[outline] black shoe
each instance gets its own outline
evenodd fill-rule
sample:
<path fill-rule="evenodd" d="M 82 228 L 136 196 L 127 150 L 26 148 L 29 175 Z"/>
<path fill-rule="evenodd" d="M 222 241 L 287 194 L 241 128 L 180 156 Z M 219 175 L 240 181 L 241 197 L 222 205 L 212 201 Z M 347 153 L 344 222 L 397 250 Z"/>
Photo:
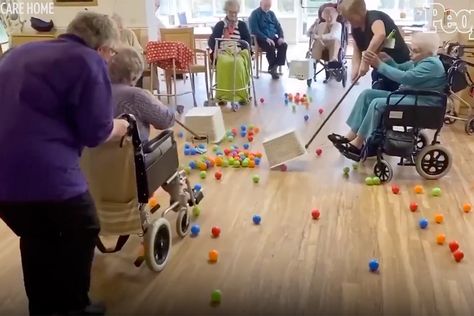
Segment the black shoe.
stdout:
<path fill-rule="evenodd" d="M 361 159 L 362 154 L 362 150 L 356 147 L 350 143 L 335 143 L 334 146 L 339 150 L 342 155 L 349 159 L 359 162 Z"/>
<path fill-rule="evenodd" d="M 271 75 L 273 80 L 279 79 L 279 75 L 277 71 L 278 66 L 273 66 L 269 68 L 269 71 Z"/>
<path fill-rule="evenodd" d="M 341 143 L 347 143 L 351 142 L 345 137 L 341 135 L 333 133 L 327 136 L 330 141 L 334 144 Z"/>

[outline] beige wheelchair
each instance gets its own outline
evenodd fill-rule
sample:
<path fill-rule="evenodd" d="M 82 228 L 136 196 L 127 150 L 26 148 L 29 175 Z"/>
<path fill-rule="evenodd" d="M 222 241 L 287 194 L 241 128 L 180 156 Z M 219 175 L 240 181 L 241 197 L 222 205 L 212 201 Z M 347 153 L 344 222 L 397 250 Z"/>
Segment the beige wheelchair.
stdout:
<path fill-rule="evenodd" d="M 96 247 L 103 253 L 114 253 L 121 250 L 131 235 L 138 235 L 142 238 L 143 252 L 134 263 L 138 267 L 145 261 L 149 268 L 157 273 L 163 270 L 171 253 L 172 239 L 170 223 L 165 217 L 170 211 L 177 212 L 176 230 L 178 235 L 183 238 L 188 234 L 190 223 L 190 216 L 189 207 L 199 204 L 203 197 L 202 191 L 195 192 L 184 172 L 179 170 L 177 146 L 172 131 L 164 131 L 152 140 L 145 142 L 140 141 L 140 137 L 135 118 L 131 115 L 122 115 L 130 124 L 129 134 L 119 142 L 112 142 L 106 143 L 96 148 L 87 148 L 82 152 L 81 167 L 88 181 L 91 194 L 94 198 L 101 227 L 100 237 L 118 236 L 115 247 L 107 248 L 99 237 Z M 155 214 L 162 207 L 156 203 L 149 203 L 155 191 L 161 187 L 170 195 L 170 205 L 162 211 L 160 217 Z"/>

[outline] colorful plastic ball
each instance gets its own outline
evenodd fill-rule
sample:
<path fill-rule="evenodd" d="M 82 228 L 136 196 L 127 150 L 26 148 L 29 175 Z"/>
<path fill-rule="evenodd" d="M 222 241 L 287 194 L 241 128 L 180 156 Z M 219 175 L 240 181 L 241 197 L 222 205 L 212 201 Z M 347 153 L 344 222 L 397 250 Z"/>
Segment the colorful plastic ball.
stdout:
<path fill-rule="evenodd" d="M 250 160 L 248 166 L 250 168 L 255 168 L 255 164 L 256 165 L 254 160 Z"/>
<path fill-rule="evenodd" d="M 449 247 L 451 252 L 455 252 L 458 248 L 459 250 L 459 243 L 456 241 L 452 241 L 449 243 Z"/>
<path fill-rule="evenodd" d="M 295 112 L 296 112 L 296 106 L 294 105 L 292 105 L 292 111 Z"/>
<path fill-rule="evenodd" d="M 400 191 L 400 187 L 398 185 L 394 184 L 393 186 L 392 184 L 392 193 L 397 195 L 397 193 L 398 195 Z"/>
<path fill-rule="evenodd" d="M 250 145 L 247 143 L 246 143 L 243 145 L 244 149 L 249 149 Z"/>
<path fill-rule="evenodd" d="M 323 114 L 324 110 L 321 108 L 318 110 L 319 114 Z"/>
<path fill-rule="evenodd" d="M 233 167 L 236 168 L 240 168 L 241 166 L 241 164 L 239 160 L 234 160 Z"/>
<path fill-rule="evenodd" d="M 206 145 L 204 144 L 200 144 L 199 143 L 198 148 L 202 149 L 206 149 Z"/>
<path fill-rule="evenodd" d="M 289 104 L 289 100 L 287 99 L 286 98 L 284 102 L 286 106 L 287 105 Z"/>
<path fill-rule="evenodd" d="M 304 118 L 305 121 L 308 121 L 309 119 L 309 115 L 305 115 Z"/>
<path fill-rule="evenodd" d="M 209 261 L 214 263 L 218 261 L 219 254 L 217 250 L 214 249 L 210 251 L 208 255 L 209 259 Z"/>
<path fill-rule="evenodd" d="M 195 217 L 199 217 L 201 213 L 201 211 L 199 207 L 198 206 L 194 206 L 192 212 L 193 216 Z"/>
<path fill-rule="evenodd" d="M 446 239 L 446 238 L 445 234 L 438 234 L 436 238 L 436 240 L 437 244 L 442 245 L 445 243 Z"/>
<path fill-rule="evenodd" d="M 187 148 L 185 149 L 184 150 L 184 155 L 188 156 L 191 155 L 191 149 Z"/>
<path fill-rule="evenodd" d="M 191 147 L 191 145 L 186 143 L 184 146 L 185 149 L 190 149 Z"/>
<path fill-rule="evenodd" d="M 244 167 L 245 168 L 249 166 L 249 161 L 250 160 L 246 159 L 242 162 L 242 167 Z"/>
<path fill-rule="evenodd" d="M 375 176 L 375 177 L 372 178 L 373 185 L 380 185 L 381 183 L 381 182 L 380 178 Z"/>
<path fill-rule="evenodd" d="M 286 164 L 282 164 L 281 166 L 280 164 L 280 171 L 284 172 L 288 171 L 286 170 L 288 169 Z"/>
<path fill-rule="evenodd" d="M 434 218 L 435 222 L 439 224 L 441 224 L 444 220 L 444 216 L 441 214 L 436 214 Z"/>
<path fill-rule="evenodd" d="M 259 215 L 254 215 L 252 219 L 255 225 L 259 225 L 261 222 L 261 216 Z"/>
<path fill-rule="evenodd" d="M 222 173 L 218 171 L 219 172 L 214 173 L 216 174 L 214 175 L 216 180 L 221 180 L 222 176 Z"/>
<path fill-rule="evenodd" d="M 218 145 L 214 145 L 213 148 L 213 152 L 217 152 L 219 150 L 219 146 Z"/>
<path fill-rule="evenodd" d="M 348 167 L 344 167 L 343 171 L 344 175 L 348 175 L 350 171 L 350 168 Z"/>
<path fill-rule="evenodd" d="M 261 159 L 257 157 L 256 159 L 255 157 L 255 163 L 258 167 L 259 163 L 260 165 Z"/>
<path fill-rule="evenodd" d="M 245 131 L 241 131 L 240 136 L 242 137 L 246 137 L 247 132 Z"/>
<path fill-rule="evenodd" d="M 214 304 L 218 304 L 220 303 L 222 298 L 222 294 L 220 290 L 216 289 L 218 290 L 214 290 L 211 295 L 211 302 Z"/>
<path fill-rule="evenodd" d="M 223 159 L 222 166 L 222 167 L 227 168 L 229 166 L 229 162 L 226 158 L 224 161 Z"/>
<path fill-rule="evenodd" d="M 374 259 L 373 259 L 369 261 L 369 268 L 371 272 L 375 272 L 378 271 L 379 267 L 379 263 L 378 260 Z"/>
<path fill-rule="evenodd" d="M 416 212 L 418 208 L 418 204 L 416 202 L 412 202 L 409 207 L 411 211 L 412 212 Z"/>
<path fill-rule="evenodd" d="M 184 169 L 183 169 L 188 176 L 191 172 L 191 168 L 189 167 L 184 167 Z"/>
<path fill-rule="evenodd" d="M 456 250 L 453 254 L 453 256 L 456 262 L 460 262 L 464 258 L 464 254 L 463 251 L 458 249 L 459 250 Z"/>
<path fill-rule="evenodd" d="M 260 103 L 264 103 L 264 98 L 260 98 Z"/>
<path fill-rule="evenodd" d="M 416 185 L 414 188 L 414 190 L 416 194 L 420 194 L 423 193 L 423 187 L 420 185 Z"/>
<path fill-rule="evenodd" d="M 365 180 L 365 184 L 369 186 L 370 186 L 374 185 L 373 180 L 373 178 L 371 177 L 366 177 Z"/>
<path fill-rule="evenodd" d="M 439 197 L 441 194 L 441 189 L 438 187 L 436 187 L 432 189 L 432 195 L 436 197 Z"/>
<path fill-rule="evenodd" d="M 421 220 L 420 218 L 419 225 L 421 229 L 423 229 L 427 228 L 428 224 L 428 220 L 426 218 L 422 218 Z"/>
<path fill-rule="evenodd" d="M 317 148 L 315 152 L 317 156 L 321 156 L 322 152 L 322 149 L 321 148 Z"/>
<path fill-rule="evenodd" d="M 229 142 L 233 142 L 234 141 L 234 137 L 232 136 L 228 136 L 227 139 Z"/>
<path fill-rule="evenodd" d="M 211 235 L 215 238 L 218 238 L 220 235 L 221 231 L 220 227 L 216 226 L 212 227 L 211 231 Z"/>
<path fill-rule="evenodd" d="M 193 236 L 197 236 L 200 232 L 200 226 L 196 224 L 194 224 L 191 228 L 191 233 Z"/>
<path fill-rule="evenodd" d="M 465 213 L 469 213 L 471 211 L 472 207 L 470 203 L 465 203 L 463 206 L 463 210 Z"/>
<path fill-rule="evenodd" d="M 255 183 L 259 183 L 260 179 L 260 176 L 256 175 L 255 174 L 252 178 L 253 182 Z"/>
<path fill-rule="evenodd" d="M 320 218 L 320 211 L 316 209 L 314 209 L 313 211 L 312 209 L 311 215 L 314 220 L 316 220 Z"/>
<path fill-rule="evenodd" d="M 254 138 L 253 136 L 248 136 L 248 138 L 247 138 L 249 142 L 253 142 Z"/>
<path fill-rule="evenodd" d="M 358 170 L 359 166 L 359 164 L 357 163 L 353 163 L 352 167 L 354 171 L 355 170 Z"/>
<path fill-rule="evenodd" d="M 202 190 L 202 186 L 199 184 L 195 184 L 193 190 L 196 192 L 200 192 Z"/>

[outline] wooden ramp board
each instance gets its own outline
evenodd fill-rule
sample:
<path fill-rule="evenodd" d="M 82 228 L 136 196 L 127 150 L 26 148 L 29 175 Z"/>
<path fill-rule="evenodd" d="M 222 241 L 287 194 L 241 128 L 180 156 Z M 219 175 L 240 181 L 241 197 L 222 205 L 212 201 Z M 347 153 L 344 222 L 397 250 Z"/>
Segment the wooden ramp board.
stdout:
<path fill-rule="evenodd" d="M 269 164 L 270 168 L 276 167 L 301 156 L 305 155 L 307 152 L 303 144 L 300 139 L 295 130 L 291 130 L 289 131 L 284 131 L 271 136 L 267 138 L 263 141 L 263 145 Z"/>

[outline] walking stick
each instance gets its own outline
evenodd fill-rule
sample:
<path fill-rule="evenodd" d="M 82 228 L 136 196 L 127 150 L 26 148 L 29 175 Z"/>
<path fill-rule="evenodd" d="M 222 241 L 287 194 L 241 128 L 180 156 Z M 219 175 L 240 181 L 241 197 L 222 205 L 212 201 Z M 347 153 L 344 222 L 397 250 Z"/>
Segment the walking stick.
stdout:
<path fill-rule="evenodd" d="M 191 130 L 186 126 L 178 120 L 175 120 L 175 122 L 191 134 L 193 135 L 194 140 L 199 141 L 206 141 L 206 143 L 208 139 L 207 136 L 199 136 L 198 134 Z"/>

